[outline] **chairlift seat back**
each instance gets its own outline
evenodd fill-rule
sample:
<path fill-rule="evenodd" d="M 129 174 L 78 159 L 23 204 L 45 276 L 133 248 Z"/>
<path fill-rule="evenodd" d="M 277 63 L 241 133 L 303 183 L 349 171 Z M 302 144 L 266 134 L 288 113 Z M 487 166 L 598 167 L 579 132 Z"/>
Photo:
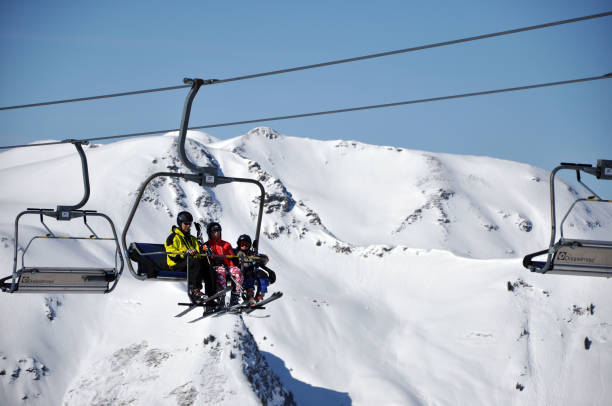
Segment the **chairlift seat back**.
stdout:
<path fill-rule="evenodd" d="M 167 265 L 167 261 L 165 252 L 165 248 L 163 244 L 149 243 L 130 243 L 128 252 L 129 258 L 138 264 L 137 275 L 145 275 L 149 279 L 165 279 L 186 280 L 187 276 L 185 272 L 170 270 Z"/>
<path fill-rule="evenodd" d="M 69 292 L 104 293 L 109 292 L 109 283 L 116 279 L 116 270 L 113 268 L 71 268 L 49 267 L 27 267 L 18 271 L 19 276 L 16 292 Z"/>

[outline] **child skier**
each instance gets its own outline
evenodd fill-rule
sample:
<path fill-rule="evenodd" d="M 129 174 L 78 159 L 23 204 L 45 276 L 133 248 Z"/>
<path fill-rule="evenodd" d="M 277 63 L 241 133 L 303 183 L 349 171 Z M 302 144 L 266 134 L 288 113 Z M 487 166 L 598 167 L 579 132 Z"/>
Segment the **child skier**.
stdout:
<path fill-rule="evenodd" d="M 230 258 L 212 258 L 213 270 L 217 277 L 217 291 L 225 289 L 227 285 L 227 278 L 231 275 L 236 282 L 230 297 L 230 306 L 238 304 L 240 296 L 241 286 L 243 282 L 243 276 L 241 270 L 235 266 Z M 209 249 L 214 255 L 225 256 L 234 256 L 232 249 L 231 244 L 221 239 L 221 225 L 216 222 L 212 222 L 207 225 L 207 232 L 209 239 L 204 246 L 204 250 Z"/>
<path fill-rule="evenodd" d="M 262 254 L 257 254 L 257 260 L 253 262 L 243 262 L 244 284 L 244 288 L 246 292 L 246 303 L 252 306 L 261 301 L 267 292 L 267 287 L 270 283 L 269 275 L 263 270 L 258 268 L 258 266 L 265 266 L 269 260 L 267 256 Z M 237 239 L 236 255 L 240 257 L 252 256 L 256 255 L 252 248 L 252 243 L 251 239 L 248 235 L 244 234 Z M 255 293 L 255 286 L 257 286 L 257 293 Z"/>

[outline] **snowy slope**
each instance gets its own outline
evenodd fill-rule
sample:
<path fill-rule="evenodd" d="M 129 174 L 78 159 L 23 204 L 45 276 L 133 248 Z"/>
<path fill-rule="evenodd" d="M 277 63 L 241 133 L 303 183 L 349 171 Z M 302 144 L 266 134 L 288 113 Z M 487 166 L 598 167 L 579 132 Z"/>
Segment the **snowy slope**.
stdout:
<path fill-rule="evenodd" d="M 293 138 L 261 126 L 242 136 L 222 142 L 202 133 L 189 133 L 188 154 L 195 163 L 219 165 L 226 176 L 258 178 L 267 188 L 261 250 L 269 255 L 280 280 L 270 288 L 286 293 L 281 300 L 249 317 L 226 316 L 189 323 L 197 314 L 174 318 L 184 297 L 184 283 L 136 282 L 126 269 L 116 290 L 111 295 L 1 295 L 0 404 L 74 404 L 259 404 L 263 398 L 270 404 L 418 404 L 604 404 L 612 402 L 612 312 L 610 279 L 532 275 L 521 267 L 522 255 L 545 247 L 549 239 L 548 172 L 527 165 L 485 157 L 459 156 L 368 145 L 347 141 L 321 141 Z M 0 197 L 0 264 L 8 276 L 12 267 L 14 217 L 27 207 L 50 207 L 75 203 L 82 197 L 80 163 L 72 145 L 0 152 L 0 181 L 5 190 L 20 191 Z M 240 233 L 253 233 L 258 193 L 252 185 L 225 186 L 204 190 L 194 184 L 164 178 L 148 188 L 128 235 L 128 241 L 163 242 L 179 210 L 191 210 L 198 222 L 222 221 L 224 238 L 233 243 Z M 85 208 L 96 209 L 112 217 L 120 234 L 141 182 L 153 172 L 184 170 L 177 155 L 174 135 L 85 147 L 91 172 L 91 197 Z M 113 264 L 113 248 L 110 244 L 38 242 L 30 248 L 26 261 L 29 265 Z M 612 211 L 604 206 L 578 207 L 568 220 L 566 234 L 599 238 L 612 235 Z M 19 241 L 22 248 L 35 233 L 45 232 L 36 218 L 24 219 Z M 45 221 L 55 231 L 85 234 L 83 223 Z M 560 209 L 583 192 L 559 181 Z M 110 233 L 103 223 L 92 221 L 92 228 Z M 585 350 L 585 336 L 593 343 Z"/>

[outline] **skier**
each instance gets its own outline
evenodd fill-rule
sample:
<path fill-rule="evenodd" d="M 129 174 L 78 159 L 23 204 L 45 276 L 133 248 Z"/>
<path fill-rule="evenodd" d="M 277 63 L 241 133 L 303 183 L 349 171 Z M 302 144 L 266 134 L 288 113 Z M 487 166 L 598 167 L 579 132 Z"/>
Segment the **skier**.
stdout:
<path fill-rule="evenodd" d="M 243 271 L 244 273 L 244 288 L 246 292 L 246 302 L 251 306 L 263 300 L 265 295 L 267 292 L 267 287 L 270 283 L 269 275 L 263 270 L 258 268 L 258 266 L 265 266 L 269 260 L 267 256 L 263 254 L 257 254 L 258 259 L 256 262 L 244 263 Z M 252 241 L 249 235 L 243 234 L 237 240 L 236 254 L 239 256 L 251 256 L 256 255 L 252 249 Z M 255 295 L 255 286 L 257 286 L 257 292 Z"/>
<path fill-rule="evenodd" d="M 212 264 L 213 270 L 217 277 L 217 291 L 223 290 L 227 285 L 228 271 L 235 282 L 230 298 L 230 306 L 238 304 L 243 280 L 243 276 L 241 270 L 235 266 L 230 258 L 212 258 Z M 207 232 L 209 240 L 204 244 L 204 249 L 210 250 L 213 255 L 230 256 L 234 255 L 231 244 L 221 239 L 222 228 L 220 224 L 216 222 L 212 222 L 207 225 Z M 223 300 L 218 304 L 223 306 Z"/>
<path fill-rule="evenodd" d="M 189 264 L 188 281 L 188 294 L 192 302 L 200 302 L 207 298 L 205 294 L 201 292 L 202 288 L 203 272 L 203 265 L 200 260 L 196 256 L 202 252 L 196 238 L 189 233 L 193 222 L 193 217 L 188 211 L 182 211 L 177 216 L 177 226 L 172 226 L 171 233 L 167 238 L 164 245 L 167 253 L 167 265 L 170 270 L 183 272 L 187 271 L 187 263 Z M 188 259 L 185 254 L 189 255 Z"/>

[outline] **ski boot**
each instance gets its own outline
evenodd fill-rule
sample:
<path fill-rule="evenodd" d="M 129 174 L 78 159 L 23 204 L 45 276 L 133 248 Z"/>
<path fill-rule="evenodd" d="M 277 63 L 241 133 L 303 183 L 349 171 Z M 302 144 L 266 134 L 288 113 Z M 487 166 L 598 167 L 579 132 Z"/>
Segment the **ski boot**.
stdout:
<path fill-rule="evenodd" d="M 240 294 L 239 292 L 232 291 L 230 297 L 230 301 L 229 305 L 232 306 L 238 305 L 239 304 Z"/>
<path fill-rule="evenodd" d="M 225 307 L 224 298 L 216 298 L 206 303 L 205 307 L 205 311 L 208 312 L 214 312 L 221 311 Z"/>
<path fill-rule="evenodd" d="M 189 297 L 192 303 L 201 303 L 205 301 L 207 297 L 200 289 L 195 289 L 190 292 Z"/>
<path fill-rule="evenodd" d="M 260 301 L 264 300 L 265 293 L 258 292 L 258 293 L 255 298 L 256 303 L 257 302 L 262 302 Z"/>
<path fill-rule="evenodd" d="M 249 289 L 246 291 L 245 302 L 245 303 L 249 305 L 249 306 L 253 306 L 256 304 L 256 300 L 254 294 L 254 289 Z"/>

